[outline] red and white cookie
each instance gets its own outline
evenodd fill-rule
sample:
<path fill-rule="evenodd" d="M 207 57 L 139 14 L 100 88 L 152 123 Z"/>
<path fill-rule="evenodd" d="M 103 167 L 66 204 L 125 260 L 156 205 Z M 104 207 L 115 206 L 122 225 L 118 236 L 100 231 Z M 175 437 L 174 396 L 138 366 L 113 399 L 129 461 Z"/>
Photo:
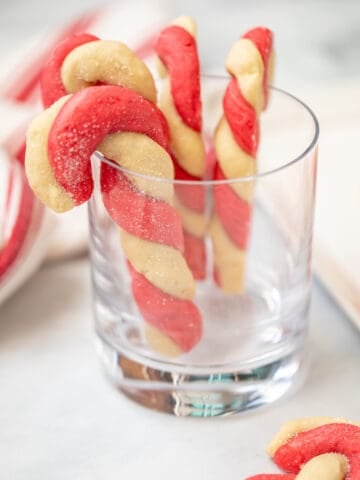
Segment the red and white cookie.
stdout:
<path fill-rule="evenodd" d="M 268 83 L 272 74 L 273 55 L 272 50 L 272 33 L 268 28 L 258 27 L 249 31 L 234 44 L 227 57 L 226 67 L 231 76 L 223 98 L 223 115 L 216 129 L 214 143 L 217 159 L 214 178 L 218 180 L 233 179 L 249 176 L 256 174 L 256 156 L 259 140 L 259 126 L 258 117 L 261 111 L 266 106 L 268 94 Z M 214 275 L 219 286 L 227 293 L 239 293 L 243 292 L 245 266 L 251 219 L 251 205 L 254 185 L 251 181 L 219 185 L 214 188 L 215 212 L 211 227 L 211 233 L 213 245 L 215 269 Z"/>
<path fill-rule="evenodd" d="M 168 130 L 162 113 L 156 106 L 134 91 L 125 87 L 109 86 L 94 86 L 82 90 L 71 96 L 63 97 L 33 120 L 28 131 L 25 165 L 29 181 L 34 191 L 45 204 L 56 211 L 66 211 L 88 200 L 94 189 L 90 162 L 91 155 L 97 150 L 116 163 L 135 172 L 173 180 L 173 167 L 169 152 Z M 139 308 L 147 324 L 147 337 L 155 350 L 171 355 L 178 355 L 193 348 L 199 342 L 202 332 L 201 315 L 193 302 L 195 283 L 183 255 L 183 236 L 180 218 L 172 205 L 173 191 L 171 183 L 147 181 L 144 177 L 129 176 L 103 162 L 101 169 L 101 191 L 104 204 L 109 214 L 121 229 L 121 242 L 131 270 L 133 294 Z"/>
<path fill-rule="evenodd" d="M 163 78 L 162 89 L 160 95 L 159 106 L 167 120 L 170 132 L 170 144 L 175 165 L 175 179 L 188 181 L 201 180 L 204 176 L 206 167 L 205 148 L 201 133 L 202 122 L 201 113 L 200 82 L 200 67 L 196 41 L 196 31 L 195 22 L 189 17 L 180 17 L 171 25 L 162 30 L 156 42 L 155 49 L 158 56 L 159 73 Z M 185 248 L 185 257 L 196 279 L 205 279 L 206 258 L 204 237 L 207 227 L 207 223 L 204 216 L 205 204 L 205 192 L 202 186 L 198 185 L 191 186 L 178 184 L 174 187 L 176 192 L 175 205 L 183 221 Z"/>
<path fill-rule="evenodd" d="M 263 474 L 250 477 L 246 480 L 274 480 L 278 479 L 315 480 L 325 479 L 330 480 L 360 480 L 360 425 L 343 419 L 328 417 L 314 417 L 291 421 L 286 423 L 270 443 L 267 450 L 272 459 L 280 468 L 289 473 L 285 474 Z"/>
<path fill-rule="evenodd" d="M 326 417 L 316 417 L 314 418 L 298 420 L 285 425 L 274 439 L 269 445 L 268 452 L 276 464 L 284 470 L 293 473 L 298 473 L 302 466 L 315 457 L 328 453 L 336 453 L 346 458 L 349 472 L 346 478 L 349 480 L 360 479 L 360 426 L 352 423 L 346 420 Z M 341 479 L 345 477 L 338 477 Z"/>

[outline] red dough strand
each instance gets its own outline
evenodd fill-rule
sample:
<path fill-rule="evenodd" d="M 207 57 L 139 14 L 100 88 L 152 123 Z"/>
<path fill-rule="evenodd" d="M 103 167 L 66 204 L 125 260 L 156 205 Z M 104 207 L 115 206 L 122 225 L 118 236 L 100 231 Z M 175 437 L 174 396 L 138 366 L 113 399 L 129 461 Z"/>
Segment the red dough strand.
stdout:
<path fill-rule="evenodd" d="M 201 132 L 201 107 L 199 79 L 200 71 L 196 42 L 193 36 L 186 30 L 179 26 L 174 25 L 166 28 L 160 33 L 155 47 L 157 54 L 168 70 L 171 78 L 171 90 L 175 105 L 177 110 L 185 124 L 194 130 Z"/>
<path fill-rule="evenodd" d="M 149 282 L 146 278 L 131 267 L 132 282 L 133 294 L 136 302 L 143 316 L 147 322 L 166 334 L 185 352 L 191 350 L 196 343 L 200 340 L 202 334 L 201 321 L 201 317 L 199 311 L 191 301 L 183 300 L 167 294 L 163 292 Z"/>
<path fill-rule="evenodd" d="M 175 184 L 175 189 L 178 197 L 183 205 L 192 210 L 198 213 L 203 213 L 205 209 L 205 189 L 203 185 L 196 183 L 191 186 L 191 182 L 199 182 L 200 179 L 189 174 L 178 165 L 176 161 L 173 156 L 174 162 L 175 176 L 176 180 L 186 181 L 188 183 L 184 184 L 179 183 Z"/>
<path fill-rule="evenodd" d="M 224 96 L 223 103 L 224 115 L 230 126 L 231 130 L 238 145 L 249 155 L 256 156 L 259 140 L 259 129 L 257 116 L 255 110 L 245 99 L 240 90 L 236 79 L 232 78 L 229 82 Z"/>
<path fill-rule="evenodd" d="M 184 254 L 190 269 L 193 274 L 195 279 L 201 279 L 205 278 L 206 274 L 205 265 L 206 267 L 206 254 L 205 243 L 203 239 L 195 236 L 185 231 L 184 232 Z"/>
<path fill-rule="evenodd" d="M 61 78 L 61 67 L 67 55 L 75 48 L 83 44 L 93 41 L 100 40 L 96 36 L 86 33 L 82 33 L 67 38 L 57 45 L 52 52 L 50 57 L 43 69 L 40 81 L 42 99 L 44 107 L 46 108 L 53 104 L 58 99 L 67 94 Z"/>
<path fill-rule="evenodd" d="M 237 195 L 229 184 L 222 184 L 214 186 L 215 210 L 222 222 L 225 230 L 236 246 L 242 249 L 246 249 L 248 244 L 248 235 L 251 217 L 251 208 L 250 204 Z M 226 178 L 223 173 L 220 166 L 217 165 L 215 173 L 215 180 L 223 180 Z"/>
<path fill-rule="evenodd" d="M 103 201 L 110 215 L 116 223 L 129 233 L 135 236 L 173 247 L 183 252 L 183 237 L 180 218 L 174 209 L 168 204 L 164 202 L 150 197 L 143 194 L 136 189 L 121 171 L 117 171 L 115 168 L 103 163 L 101 170 L 101 188 Z"/>
<path fill-rule="evenodd" d="M 243 38 L 246 38 L 252 41 L 258 49 L 261 56 L 264 64 L 264 68 L 263 87 L 265 99 L 265 106 L 266 108 L 268 97 L 268 85 L 269 61 L 272 50 L 273 44 L 273 38 L 271 30 L 263 27 L 257 27 L 253 29 L 244 34 Z"/>

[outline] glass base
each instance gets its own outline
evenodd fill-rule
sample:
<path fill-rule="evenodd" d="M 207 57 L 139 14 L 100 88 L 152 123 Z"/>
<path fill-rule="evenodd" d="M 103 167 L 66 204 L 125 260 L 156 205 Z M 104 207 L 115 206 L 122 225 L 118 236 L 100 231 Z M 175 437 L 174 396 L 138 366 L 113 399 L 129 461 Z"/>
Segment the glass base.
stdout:
<path fill-rule="evenodd" d="M 162 368 L 155 367 L 131 358 L 126 354 L 118 351 L 103 339 L 97 338 L 97 349 L 106 374 L 117 388 L 130 399 L 148 408 L 178 416 L 203 417 L 225 416 L 245 412 L 271 404 L 300 385 L 304 378 L 307 367 L 303 348 L 291 354 L 270 363 L 252 369 L 240 370 L 224 373 L 192 374 L 187 372 L 185 367 L 183 372 L 169 370 L 169 363 Z"/>

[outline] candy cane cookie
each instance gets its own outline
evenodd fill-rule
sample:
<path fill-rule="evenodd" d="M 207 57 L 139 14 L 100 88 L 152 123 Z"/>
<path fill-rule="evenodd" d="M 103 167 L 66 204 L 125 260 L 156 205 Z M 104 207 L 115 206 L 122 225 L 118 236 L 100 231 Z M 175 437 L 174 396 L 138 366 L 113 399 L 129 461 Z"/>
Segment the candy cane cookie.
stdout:
<path fill-rule="evenodd" d="M 90 161 L 91 156 L 96 149 L 116 163 L 135 172 L 173 180 L 173 169 L 171 157 L 168 153 L 168 132 L 164 117 L 156 106 L 134 91 L 125 87 L 111 86 L 94 86 L 82 90 L 71 96 L 63 97 L 35 118 L 28 129 L 25 165 L 29 183 L 41 201 L 57 212 L 66 211 L 88 200 L 94 190 Z M 194 295 L 194 279 L 183 256 L 183 237 L 181 220 L 172 204 L 173 198 L 173 188 L 171 182 L 149 182 L 143 177 L 129 176 L 103 162 L 101 168 L 101 191 L 104 204 L 110 216 L 121 229 L 121 239 L 124 252 L 130 266 L 134 298 L 147 326 L 147 338 L 155 350 L 168 355 L 178 355 L 191 349 L 196 345 L 202 334 L 201 315 L 192 300 Z"/>
<path fill-rule="evenodd" d="M 319 417 L 296 421 L 284 426 L 283 428 L 269 445 L 268 452 L 276 464 L 284 470 L 293 473 L 299 472 L 301 466 L 313 458 L 328 453 L 335 453 L 341 455 L 346 459 L 348 466 L 347 480 L 360 479 L 360 425 L 346 420 L 326 417 Z M 338 477 L 341 479 L 346 477 Z"/>
<path fill-rule="evenodd" d="M 83 33 L 66 38 L 56 46 L 43 69 L 40 83 L 43 103 L 46 108 L 66 94 L 74 93 L 86 87 L 95 85 L 104 84 L 124 86 L 132 89 L 141 94 L 150 101 L 156 102 L 156 90 L 153 78 L 149 70 L 143 62 L 123 43 L 116 41 L 101 40 L 94 35 Z"/>
<path fill-rule="evenodd" d="M 268 83 L 273 71 L 272 32 L 265 28 L 259 27 L 249 31 L 234 44 L 227 57 L 226 67 L 231 77 L 223 98 L 223 115 L 216 128 L 214 143 L 217 159 L 214 178 L 218 180 L 234 179 L 254 175 L 256 171 L 256 156 L 259 139 L 259 113 L 266 107 L 268 94 Z M 214 275 L 217 283 L 227 293 L 241 293 L 243 289 L 246 257 L 246 251 L 248 244 L 251 215 L 251 205 L 253 193 L 253 181 L 228 184 L 224 183 L 214 187 L 215 214 L 211 226 L 215 268 Z"/>
<path fill-rule="evenodd" d="M 175 179 L 190 181 L 200 180 L 204 177 L 206 165 L 204 144 L 201 134 L 200 68 L 196 42 L 196 31 L 195 22 L 189 17 L 180 17 L 171 25 L 162 30 L 156 42 L 155 49 L 158 56 L 158 67 L 159 73 L 163 80 L 159 103 L 160 108 L 167 119 L 170 131 L 170 143 L 175 165 Z M 183 221 L 185 248 L 185 257 L 196 279 L 205 279 L 205 245 L 204 238 L 207 227 L 207 223 L 204 216 L 205 202 L 205 193 L 203 187 L 196 185 L 192 186 L 179 184 L 175 186 L 176 195 L 175 200 L 177 209 Z"/>
<path fill-rule="evenodd" d="M 250 477 L 246 480 L 292 479 L 301 480 L 360 480 L 360 425 L 345 419 L 329 417 L 313 417 L 286 422 L 269 445 L 267 451 L 277 465 L 290 474 L 264 474 Z"/>

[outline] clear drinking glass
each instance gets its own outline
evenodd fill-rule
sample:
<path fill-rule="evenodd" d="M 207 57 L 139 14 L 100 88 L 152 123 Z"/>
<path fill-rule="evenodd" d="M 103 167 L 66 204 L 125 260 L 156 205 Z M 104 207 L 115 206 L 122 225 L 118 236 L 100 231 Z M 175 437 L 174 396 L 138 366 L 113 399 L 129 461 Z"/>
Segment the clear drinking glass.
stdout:
<path fill-rule="evenodd" d="M 295 97 L 273 87 L 268 108 L 261 116 L 261 139 L 257 162 L 257 175 L 232 180 L 193 182 L 164 180 L 123 170 L 97 153 L 92 160 L 96 186 L 89 208 L 94 309 L 99 353 L 106 372 L 116 386 L 128 397 L 148 407 L 180 416 L 215 416 L 245 411 L 273 402 L 291 389 L 304 372 L 306 335 L 311 282 L 311 251 L 316 177 L 317 145 L 319 130 L 317 119 L 308 107 Z M 196 281 L 195 304 L 201 313 L 202 331 L 198 343 L 187 352 L 174 356 L 158 351 L 147 331 L 149 323 L 142 315 L 133 293 L 129 265 L 124 254 L 118 225 L 112 220 L 103 204 L 100 189 L 100 169 L 103 164 L 136 185 L 147 184 L 154 188 L 167 188 L 174 192 L 174 207 L 178 208 L 180 198 L 201 198 L 203 202 L 201 213 L 204 229 L 201 242 L 205 249 L 202 259 L 205 270 L 204 278 Z M 250 215 L 248 222 L 248 243 L 243 256 L 244 287 L 241 293 L 226 293 L 217 285 L 214 268 L 217 252 L 212 230 L 217 192 L 229 188 L 251 192 Z M 202 81 L 204 136 L 210 140 L 221 114 L 223 92 L 228 80 L 221 77 L 204 77 Z M 231 209 L 231 221 L 241 229 L 244 219 L 243 212 Z M 198 242 L 186 244 L 188 258 L 199 259 Z M 151 295 L 145 299 L 156 311 Z M 183 329 L 192 328 L 184 318 Z M 154 262 L 164 262 L 164 258 L 156 258 Z M 134 215 L 133 222 L 142 221 Z M 160 319 L 152 318 L 153 325 Z M 157 264 L 161 272 L 164 265 Z M 186 219 L 183 225 L 186 233 Z"/>

